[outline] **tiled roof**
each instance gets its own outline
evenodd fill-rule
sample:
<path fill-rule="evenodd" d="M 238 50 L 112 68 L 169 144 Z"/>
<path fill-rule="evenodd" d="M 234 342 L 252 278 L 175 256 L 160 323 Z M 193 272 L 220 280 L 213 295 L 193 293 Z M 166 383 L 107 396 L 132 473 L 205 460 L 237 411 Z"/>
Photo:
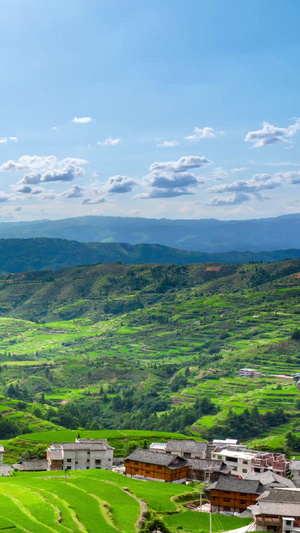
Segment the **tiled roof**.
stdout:
<path fill-rule="evenodd" d="M 207 447 L 207 443 L 203 441 L 187 440 L 168 440 L 167 442 L 166 451 L 168 452 L 172 452 L 201 453 L 205 452 Z"/>
<path fill-rule="evenodd" d="M 196 459 L 187 459 L 188 463 L 191 469 L 198 470 L 215 471 L 220 471 L 225 464 L 220 460 L 216 460 Z"/>
<path fill-rule="evenodd" d="M 266 492 L 259 497 L 259 501 L 281 503 L 289 502 L 290 503 L 300 503 L 300 488 L 272 488 L 271 490 Z"/>
<path fill-rule="evenodd" d="M 236 478 L 221 477 L 218 481 L 209 487 L 209 490 L 216 490 L 236 492 L 247 494 L 260 494 L 261 492 L 260 482 L 258 481 L 249 480 Z"/>
<path fill-rule="evenodd" d="M 294 483 L 289 479 L 285 478 L 270 471 L 269 471 L 258 474 L 252 473 L 246 474 L 244 475 L 244 479 L 251 480 L 259 480 L 262 485 L 272 487 L 272 486 L 277 487 L 279 486 L 293 488 L 295 487 Z"/>
<path fill-rule="evenodd" d="M 173 454 L 154 452 L 149 450 L 145 450 L 140 448 L 138 448 L 128 456 L 125 460 L 131 460 L 133 461 L 162 466 L 165 466 L 172 469 L 180 468 L 188 465 L 188 462 L 184 459 L 180 457 L 172 455 Z"/>
<path fill-rule="evenodd" d="M 23 470 L 26 471 L 42 471 L 47 470 L 48 466 L 48 461 L 46 460 L 34 460 L 32 461 L 22 461 Z"/>
<path fill-rule="evenodd" d="M 72 451 L 82 450 L 93 451 L 104 451 L 111 450 L 115 449 L 108 444 L 106 439 L 98 440 L 85 440 L 80 442 L 76 442 L 72 443 L 72 442 L 55 443 L 51 444 L 50 449 L 52 453 L 52 449 L 60 449 Z"/>

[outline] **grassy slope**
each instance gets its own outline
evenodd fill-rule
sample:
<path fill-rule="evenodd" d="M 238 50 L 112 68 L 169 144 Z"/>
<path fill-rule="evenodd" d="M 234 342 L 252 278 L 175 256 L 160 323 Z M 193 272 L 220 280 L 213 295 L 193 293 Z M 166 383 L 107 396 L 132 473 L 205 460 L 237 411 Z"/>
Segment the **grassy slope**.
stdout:
<path fill-rule="evenodd" d="M 7 527 L 25 528 L 33 533 L 62 532 L 68 531 L 93 533 L 98 530 L 104 533 L 112 533 L 119 530 L 125 533 L 134 533 L 140 513 L 140 504 L 132 495 L 147 502 L 148 508 L 164 518 L 172 528 L 174 524 L 182 525 L 182 531 L 190 530 L 195 531 L 201 530 L 208 531 L 208 515 L 183 511 L 181 507 L 177 508 L 172 500 L 175 495 L 191 492 L 191 487 L 180 485 L 137 481 L 111 472 L 99 470 L 69 472 L 66 478 L 62 472 L 16 474 L 13 478 L 3 478 L 0 488 L 1 525 Z M 215 533 L 247 524 L 249 520 L 214 515 L 213 528 Z"/>
<path fill-rule="evenodd" d="M 256 404 L 262 412 L 281 404 L 291 415 L 288 427 L 275 430 L 282 434 L 290 428 L 297 430 L 300 413 L 296 388 L 292 381 L 275 378 L 275 374 L 287 373 L 291 375 L 300 369 L 299 344 L 291 340 L 291 334 L 299 326 L 299 261 L 285 261 L 277 264 L 259 265 L 225 265 L 151 266 L 101 265 L 69 269 L 51 274 L 43 272 L 0 277 L 0 306 L 3 316 L 0 320 L 0 357 L 2 368 L 0 385 L 4 394 L 8 383 L 24 385 L 34 396 L 44 392 L 48 400 L 57 406 L 62 401 L 72 402 L 81 397 L 99 397 L 100 385 L 108 394 L 108 399 L 112 400 L 114 393 L 109 394 L 109 386 L 117 382 L 122 387 L 133 385 L 144 391 L 154 388 L 167 397 L 176 405 L 187 405 L 204 396 L 210 397 L 222 409 L 217 415 L 204 417 L 194 422 L 193 429 L 200 431 L 223 419 L 232 407 L 236 412 Z M 254 366 L 267 375 L 262 380 L 250 380 L 236 377 L 236 370 L 245 365 Z M 189 367 L 188 385 L 171 392 L 171 382 Z M 7 410 L 4 398 L 3 409 L 10 411 L 6 416 L 19 416 L 11 402 Z M 165 377 L 163 371 L 171 363 L 175 366 L 173 375 Z M 27 320 L 42 317 L 48 323 L 38 324 Z M 38 429 L 47 429 L 45 420 L 40 420 Z M 31 414 L 35 405 L 29 404 L 28 410 Z M 279 383 L 283 390 L 276 390 Z"/>

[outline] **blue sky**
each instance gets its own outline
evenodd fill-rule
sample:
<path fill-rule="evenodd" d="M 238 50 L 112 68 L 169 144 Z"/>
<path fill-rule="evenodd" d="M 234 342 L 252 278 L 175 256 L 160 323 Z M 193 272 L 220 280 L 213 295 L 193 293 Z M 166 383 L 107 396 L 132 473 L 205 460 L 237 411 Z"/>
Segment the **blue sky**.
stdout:
<path fill-rule="evenodd" d="M 239 219 L 273 216 L 300 212 L 300 140 L 299 77 L 300 38 L 298 25 L 300 9 L 299 0 L 225 0 L 145 0 L 8 0 L 0 0 L 0 40 L 1 48 L 0 93 L 0 220 L 21 220 L 103 214 L 110 215 L 180 218 L 200 218 Z"/>

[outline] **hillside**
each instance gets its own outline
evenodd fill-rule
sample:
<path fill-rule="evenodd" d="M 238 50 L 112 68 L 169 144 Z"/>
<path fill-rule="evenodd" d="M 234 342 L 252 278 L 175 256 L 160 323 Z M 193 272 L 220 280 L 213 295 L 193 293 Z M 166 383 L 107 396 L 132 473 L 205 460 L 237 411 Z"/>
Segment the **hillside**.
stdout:
<path fill-rule="evenodd" d="M 280 250 L 269 252 L 244 252 L 210 253 L 191 252 L 155 244 L 142 244 L 132 245 L 124 243 L 85 243 L 63 239 L 35 238 L 33 239 L 0 239 L 0 272 L 19 273 L 45 269 L 58 270 L 63 268 L 100 263 L 106 263 L 121 262 L 127 264 L 143 264 L 147 263 L 166 264 L 175 264 L 179 265 L 188 264 L 210 262 L 228 263 L 230 264 L 252 262 L 271 262 L 286 259 L 300 258 L 300 250 Z"/>
<path fill-rule="evenodd" d="M 245 441 L 271 435 L 284 435 L 290 430 L 297 431 L 300 414 L 300 397 L 292 377 L 299 369 L 299 324 L 300 260 L 287 260 L 280 263 L 236 265 L 210 263 L 190 265 L 140 265 L 104 264 L 71 268 L 55 272 L 35 272 L 0 276 L 0 389 L 6 401 L 21 402 L 18 407 L 3 408 L 3 419 L 13 420 L 18 410 L 34 416 L 40 421 L 38 430 L 50 422 L 55 427 L 97 429 L 136 429 L 188 433 L 207 438 L 212 436 L 235 437 Z M 248 379 L 237 376 L 237 370 L 249 365 L 264 373 L 261 379 Z M 18 428 L 12 426 L 11 436 L 18 435 Z M 27 430 L 20 424 L 19 434 Z"/>
<path fill-rule="evenodd" d="M 0 223 L 0 238 L 30 238 L 39 237 L 60 238 L 88 242 L 127 242 L 131 244 L 157 244 L 191 251 L 212 252 L 249 251 L 258 252 L 262 250 L 270 251 L 288 249 L 300 249 L 300 214 L 261 219 L 222 221 L 214 219 L 190 220 L 152 219 L 123 217 L 89 216 L 58 220 L 23 221 L 10 223 L 6 222 Z"/>

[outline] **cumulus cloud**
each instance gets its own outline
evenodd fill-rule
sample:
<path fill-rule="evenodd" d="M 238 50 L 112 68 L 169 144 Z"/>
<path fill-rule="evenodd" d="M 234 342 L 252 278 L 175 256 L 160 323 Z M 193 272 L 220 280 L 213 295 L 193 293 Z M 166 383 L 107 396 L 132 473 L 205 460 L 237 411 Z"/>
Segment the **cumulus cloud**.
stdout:
<path fill-rule="evenodd" d="M 176 141 L 165 141 L 161 143 L 158 143 L 156 146 L 160 148 L 165 148 L 178 146 L 180 144 Z"/>
<path fill-rule="evenodd" d="M 110 178 L 109 179 L 107 183 L 105 188 L 106 188 L 107 193 L 126 193 L 131 192 L 132 188 L 137 184 L 134 180 L 128 177 L 124 176 L 117 175 Z"/>
<path fill-rule="evenodd" d="M 236 167 L 238 168 L 233 168 L 229 170 L 233 173 L 235 173 L 244 172 L 248 170 L 248 168 L 246 167 Z"/>
<path fill-rule="evenodd" d="M 103 141 L 99 141 L 96 143 L 100 146 L 101 145 L 113 146 L 119 144 L 121 142 L 121 138 L 109 138 L 111 137 L 107 138 Z"/>
<path fill-rule="evenodd" d="M 215 206 L 238 205 L 244 202 L 249 200 L 251 198 L 249 195 L 242 193 L 238 193 L 230 196 L 224 197 L 214 197 L 208 204 L 208 205 Z"/>
<path fill-rule="evenodd" d="M 40 169 L 45 169 L 45 170 L 58 168 L 61 169 L 67 166 L 75 165 L 84 165 L 88 163 L 88 161 L 83 159 L 76 158 L 72 158 L 68 157 L 60 160 L 55 156 L 52 155 L 48 156 L 35 156 L 24 155 L 16 161 L 11 160 L 7 161 L 0 166 L 0 171 L 5 172 L 12 171 L 19 172 L 17 171 Z"/>
<path fill-rule="evenodd" d="M 217 181 L 222 181 L 228 177 L 229 173 L 224 168 L 220 167 L 216 167 L 212 172 L 212 178 Z"/>
<path fill-rule="evenodd" d="M 70 165 L 60 169 L 56 169 L 43 171 L 33 171 L 24 175 L 18 184 L 34 184 L 50 182 L 67 182 L 77 178 L 82 177 L 84 173 L 84 169 L 82 167 L 74 166 Z"/>
<path fill-rule="evenodd" d="M 300 183 L 300 171 L 291 171 L 289 172 L 277 173 L 276 172 L 275 177 L 293 185 L 298 184 Z"/>
<path fill-rule="evenodd" d="M 90 123 L 94 120 L 93 119 L 92 117 L 85 116 L 83 117 L 74 117 L 72 120 L 73 123 L 80 124 L 85 124 Z"/>
<path fill-rule="evenodd" d="M 86 191 L 86 188 L 81 186 L 75 185 L 74 186 L 67 190 L 63 192 L 61 196 L 67 198 L 76 198 L 81 197 L 83 196 L 85 191 Z"/>
<path fill-rule="evenodd" d="M 185 195 L 189 195 L 194 193 L 193 188 L 206 181 L 205 179 L 196 176 L 190 171 L 193 169 L 200 168 L 209 163 L 208 159 L 204 157 L 194 156 L 183 156 L 178 161 L 164 162 L 156 162 L 151 165 L 149 174 L 145 178 L 145 182 L 149 190 L 148 192 L 140 195 L 139 198 L 145 199 L 148 198 L 168 198 Z"/>
<path fill-rule="evenodd" d="M 5 193 L 1 191 L 0 192 L 0 203 L 2 203 L 7 202 L 11 197 L 12 199 L 13 195 L 10 195 Z"/>
<path fill-rule="evenodd" d="M 100 196 L 96 197 L 98 196 L 94 197 L 87 197 L 83 199 L 81 203 L 84 204 L 97 204 L 104 203 L 106 201 L 105 197 Z"/>
<path fill-rule="evenodd" d="M 249 180 L 238 180 L 232 183 L 227 183 L 215 186 L 209 189 L 208 192 L 213 193 L 236 192 L 254 193 L 266 189 L 273 189 L 281 185 L 279 177 L 268 174 L 258 174 L 253 176 L 253 178 Z"/>
<path fill-rule="evenodd" d="M 150 165 L 150 172 L 156 173 L 161 171 L 178 172 L 183 172 L 195 168 L 200 168 L 210 163 L 210 162 L 206 157 L 192 156 L 182 156 L 178 161 L 164 162 L 155 162 Z"/>
<path fill-rule="evenodd" d="M 298 117 L 294 123 L 287 127 L 278 127 L 271 124 L 267 122 L 263 122 L 263 126 L 260 130 L 252 131 L 248 132 L 245 138 L 245 142 L 252 142 L 254 147 L 261 147 L 270 145 L 279 142 L 290 143 L 289 138 L 295 135 L 299 131 L 300 127 L 300 120 Z"/>
<path fill-rule="evenodd" d="M 187 140 L 192 141 L 196 141 L 207 138 L 213 138 L 217 136 L 217 135 L 221 135 L 225 133 L 222 131 L 217 131 L 213 128 L 211 127 L 207 127 L 201 128 L 195 127 L 193 131 L 193 134 L 185 137 L 183 137 Z"/>

